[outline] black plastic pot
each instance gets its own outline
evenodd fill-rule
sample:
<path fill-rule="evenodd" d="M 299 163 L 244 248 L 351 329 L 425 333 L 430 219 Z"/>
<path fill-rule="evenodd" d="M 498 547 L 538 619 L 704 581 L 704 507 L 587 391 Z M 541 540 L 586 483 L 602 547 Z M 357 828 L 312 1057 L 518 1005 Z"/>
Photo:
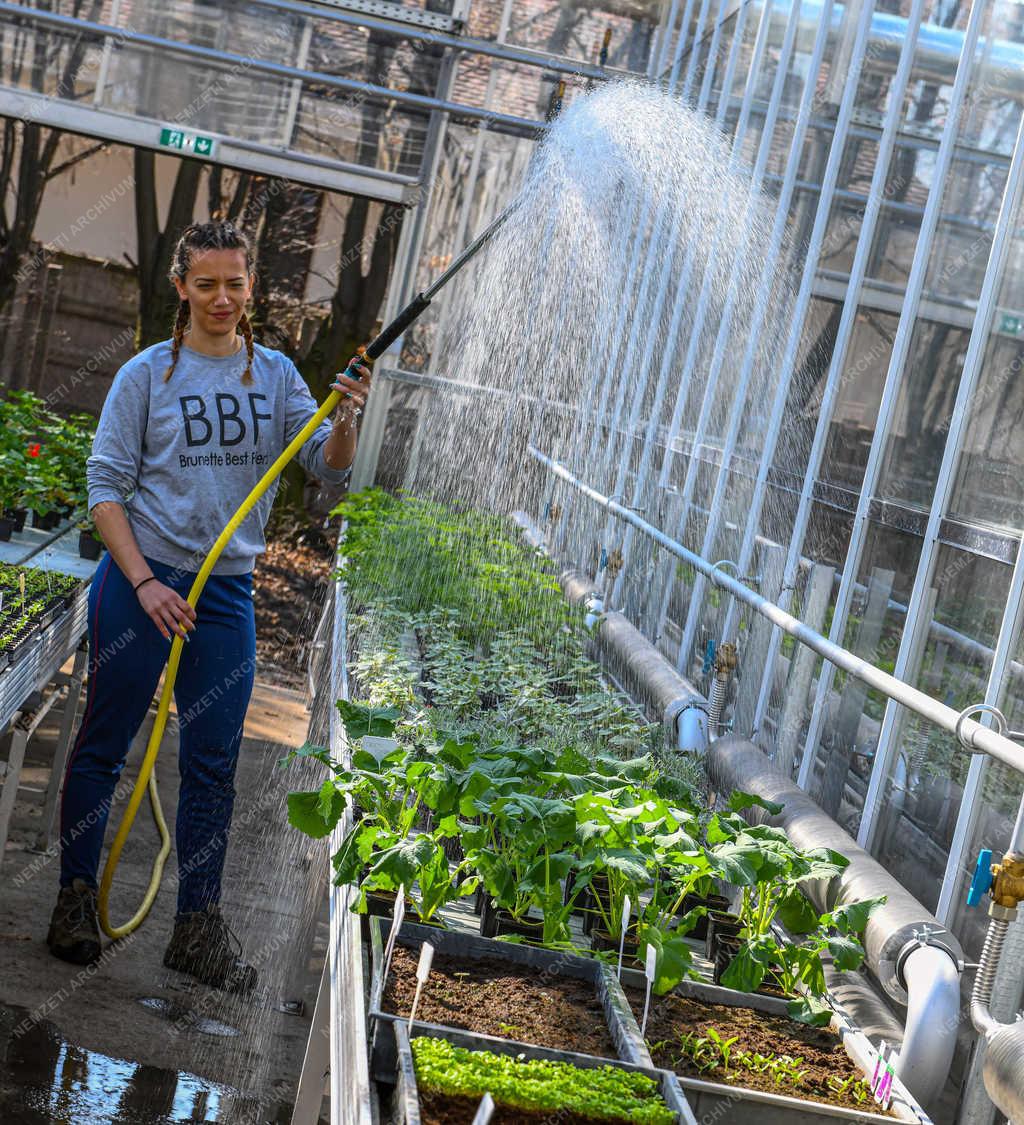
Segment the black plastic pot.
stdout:
<path fill-rule="evenodd" d="M 584 934 L 590 935 L 595 926 L 600 925 L 602 908 L 610 916 L 610 906 L 607 875 L 593 875 L 589 884 L 577 899 L 577 911 L 582 917 L 582 927 Z"/>
<path fill-rule="evenodd" d="M 485 892 L 480 917 L 480 933 L 482 937 L 493 938 L 503 935 L 518 936 L 532 942 L 541 943 L 543 938 L 543 921 L 527 917 L 515 919 L 510 912 L 494 905 L 493 901 Z"/>
<path fill-rule="evenodd" d="M 721 979 L 729 965 L 742 948 L 743 942 L 739 939 L 716 935 L 714 955 L 711 959 L 714 965 L 713 980 L 716 985 L 721 984 Z M 761 986 L 754 991 L 759 994 L 780 997 L 785 997 L 778 976 L 769 968 L 763 979 Z"/>
<path fill-rule="evenodd" d="M 619 950 L 619 940 L 601 927 L 595 925 L 590 934 L 591 947 L 596 951 L 604 951 L 611 952 L 617 955 Z M 633 967 L 644 967 L 639 955 L 639 942 L 634 925 L 627 930 L 625 940 L 622 944 L 624 966 L 634 963 Z"/>
<path fill-rule="evenodd" d="M 713 943 L 716 934 L 728 937 L 738 937 L 742 925 L 737 915 L 724 911 L 713 911 L 708 913 L 705 946 L 706 954 L 709 960 L 713 960 Z"/>
<path fill-rule="evenodd" d="M 27 514 L 27 509 L 23 507 L 16 507 L 3 510 L 3 518 L 11 520 L 14 526 L 14 531 L 20 533 L 24 528 L 25 521 Z"/>
<path fill-rule="evenodd" d="M 691 910 L 702 906 L 707 908 L 708 914 L 700 917 L 687 936 L 694 939 L 706 941 L 709 921 L 708 915 L 713 911 L 723 914 L 728 913 L 729 907 L 729 900 L 723 896 L 715 894 L 706 895 L 686 894 L 683 899 L 679 914 L 684 915 Z"/>
<path fill-rule="evenodd" d="M 0 517 L 0 541 L 9 541 L 15 528 L 14 521 L 5 517 Z"/>
<path fill-rule="evenodd" d="M 390 892 L 381 890 L 366 893 L 367 912 L 361 916 L 361 925 L 363 940 L 370 942 L 370 918 L 374 916 L 381 917 L 389 920 L 393 918 L 395 905 L 397 898 L 397 892 Z M 421 922 L 410 899 L 406 898 L 405 915 L 411 922 Z"/>
<path fill-rule="evenodd" d="M 103 549 L 103 545 L 102 541 L 88 531 L 80 531 L 78 542 L 78 553 L 81 558 L 91 560 L 95 560 L 99 558 Z"/>
<path fill-rule="evenodd" d="M 32 518 L 32 527 L 45 531 L 54 529 L 60 521 L 60 514 L 56 511 L 50 511 L 43 514 L 33 511 Z"/>

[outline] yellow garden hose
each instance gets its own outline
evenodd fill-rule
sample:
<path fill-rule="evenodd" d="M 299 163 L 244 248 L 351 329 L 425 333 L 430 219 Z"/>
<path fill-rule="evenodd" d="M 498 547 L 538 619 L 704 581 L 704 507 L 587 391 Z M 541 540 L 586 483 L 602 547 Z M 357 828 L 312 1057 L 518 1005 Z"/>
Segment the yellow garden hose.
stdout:
<path fill-rule="evenodd" d="M 98 896 L 98 914 L 102 930 L 112 939 L 121 938 L 136 929 L 146 917 L 156 897 L 166 859 L 170 851 L 170 838 L 160 804 L 154 768 L 167 720 L 183 645 L 183 638 L 175 632 L 173 639 L 156 717 L 135 787 L 111 847 L 101 878 Z M 147 785 L 154 815 L 161 838 L 161 847 L 153 866 L 151 879 L 140 907 L 127 922 L 119 926 L 112 925 L 109 916 L 109 894 L 115 871 Z M 270 486 L 340 400 L 341 391 L 330 391 L 324 402 L 273 463 L 236 511 L 215 542 L 193 583 L 186 600 L 194 609 L 213 568 L 234 533 Z"/>

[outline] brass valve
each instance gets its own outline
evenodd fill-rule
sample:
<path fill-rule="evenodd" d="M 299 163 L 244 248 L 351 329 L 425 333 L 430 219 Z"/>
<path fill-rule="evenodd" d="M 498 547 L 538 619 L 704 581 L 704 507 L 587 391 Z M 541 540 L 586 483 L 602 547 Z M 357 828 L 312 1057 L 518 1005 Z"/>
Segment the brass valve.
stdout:
<path fill-rule="evenodd" d="M 608 573 L 612 578 L 616 577 L 622 568 L 624 563 L 624 559 L 620 550 L 616 548 L 609 554 L 606 568 Z"/>
<path fill-rule="evenodd" d="M 993 882 L 991 896 L 994 903 L 1007 908 L 1014 908 L 1024 900 L 1024 854 L 1007 853 L 1001 863 L 992 865 Z"/>
<path fill-rule="evenodd" d="M 715 675 L 726 679 L 736 667 L 738 662 L 737 646 L 731 642 L 723 642 L 718 648 L 715 659 Z"/>
<path fill-rule="evenodd" d="M 560 505 L 554 503 L 550 505 L 549 514 L 549 520 L 553 522 L 558 520 L 560 518 L 562 510 Z"/>

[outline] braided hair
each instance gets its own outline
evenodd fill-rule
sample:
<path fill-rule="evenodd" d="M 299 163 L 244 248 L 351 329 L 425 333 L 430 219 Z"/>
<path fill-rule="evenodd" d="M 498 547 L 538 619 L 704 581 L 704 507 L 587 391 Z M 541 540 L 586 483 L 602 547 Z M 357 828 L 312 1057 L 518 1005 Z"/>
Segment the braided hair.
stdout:
<path fill-rule="evenodd" d="M 240 249 L 245 253 L 247 275 L 252 272 L 251 251 L 246 236 L 229 221 L 222 220 L 190 225 L 185 228 L 174 247 L 168 278 L 173 284 L 175 278 L 184 281 L 191 267 L 193 251 L 228 249 Z M 183 298 L 179 304 L 172 332 L 172 361 L 163 378 L 165 382 L 169 380 L 178 360 L 185 331 L 190 324 L 191 312 L 189 300 Z M 251 385 L 253 381 L 251 372 L 254 355 L 253 333 L 248 317 L 244 312 L 237 325 L 244 339 L 248 361 L 242 376 L 242 384 Z"/>

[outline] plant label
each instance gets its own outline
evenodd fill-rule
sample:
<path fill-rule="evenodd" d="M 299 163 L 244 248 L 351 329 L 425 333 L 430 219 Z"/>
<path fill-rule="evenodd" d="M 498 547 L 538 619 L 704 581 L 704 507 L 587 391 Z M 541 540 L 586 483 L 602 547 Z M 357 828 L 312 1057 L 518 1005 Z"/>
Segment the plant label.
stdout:
<path fill-rule="evenodd" d="M 484 1094 L 473 1120 L 472 1125 L 487 1125 L 491 1118 L 494 1110 L 494 1102 L 490 1092 Z"/>
<path fill-rule="evenodd" d="M 411 1036 L 415 1016 L 422 990 L 429 976 L 434 949 L 430 943 L 424 942 L 422 947 L 416 972 L 417 985 L 409 1019 L 409 1031 Z"/>
<path fill-rule="evenodd" d="M 641 1035 L 645 1034 L 653 985 L 656 979 L 657 963 L 657 951 L 654 945 L 649 943 L 646 948 L 645 963 L 645 976 L 646 980 L 645 1001 L 641 1030 Z"/>
<path fill-rule="evenodd" d="M 434 948 L 432 944 L 425 942 L 422 946 L 416 973 L 416 979 L 419 984 L 425 984 L 429 976 L 434 952 Z"/>
<path fill-rule="evenodd" d="M 393 917 L 385 949 L 382 982 L 386 982 L 396 941 L 404 919 L 405 909 L 405 888 L 404 883 L 400 888 L 396 899 Z"/>
<path fill-rule="evenodd" d="M 623 962 L 624 944 L 626 934 L 631 916 L 631 902 L 629 894 L 624 896 L 621 924 L 620 944 L 619 951 L 617 971 L 618 978 L 621 982 L 621 975 Z"/>

